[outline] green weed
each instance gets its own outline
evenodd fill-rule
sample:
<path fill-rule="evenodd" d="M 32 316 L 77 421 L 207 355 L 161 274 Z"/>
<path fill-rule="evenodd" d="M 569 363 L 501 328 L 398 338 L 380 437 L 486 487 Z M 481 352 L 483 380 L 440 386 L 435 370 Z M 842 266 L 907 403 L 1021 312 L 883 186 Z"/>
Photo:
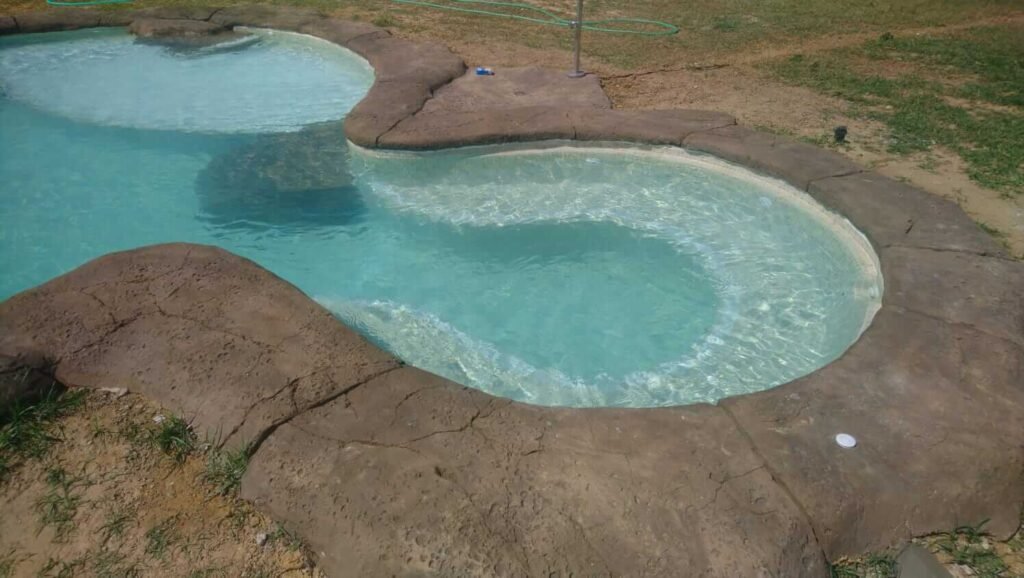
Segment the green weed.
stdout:
<path fill-rule="evenodd" d="M 176 518 L 173 516 L 164 520 L 157 525 L 149 529 L 145 534 L 145 553 L 150 556 L 156 559 L 163 560 L 168 550 L 179 538 L 176 526 Z"/>
<path fill-rule="evenodd" d="M 85 556 L 69 561 L 63 561 L 50 558 L 47 561 L 37 574 L 37 578 L 74 578 L 79 572 L 79 570 L 85 567 L 87 560 Z"/>
<path fill-rule="evenodd" d="M 105 520 L 99 531 L 104 545 L 112 539 L 123 537 L 129 526 L 134 525 L 135 521 L 134 516 L 134 511 L 128 506 L 118 503 L 108 510 L 106 516 Z"/>
<path fill-rule="evenodd" d="M 968 566 L 978 578 L 1001 578 L 1008 569 L 1002 559 L 998 556 L 987 542 L 987 538 L 983 528 L 987 519 L 976 526 L 967 525 L 958 527 L 951 531 L 940 535 L 939 539 L 935 544 L 938 548 L 949 556 L 954 564 Z"/>
<path fill-rule="evenodd" d="M 12 578 L 17 567 L 25 558 L 17 555 L 16 550 L 12 549 L 0 556 L 0 578 Z"/>
<path fill-rule="evenodd" d="M 898 578 L 899 572 L 894 557 L 886 553 L 881 554 L 872 554 L 862 558 L 850 560 L 842 560 L 831 565 L 831 578 Z"/>
<path fill-rule="evenodd" d="M 60 439 L 56 422 L 60 418 L 71 413 L 82 405 L 85 393 L 81 390 L 72 390 L 62 394 L 62 390 L 56 385 L 40 400 L 34 403 L 23 405 L 16 405 L 7 412 L 0 423 L 0 480 L 4 479 L 20 460 L 43 457 L 54 442 Z"/>
<path fill-rule="evenodd" d="M 97 554 L 92 558 L 90 566 L 96 578 L 137 578 L 143 574 L 137 563 L 131 562 L 122 554 L 104 549 Z"/>
<path fill-rule="evenodd" d="M 978 222 L 979 227 L 988 234 L 998 240 L 1006 240 L 1007 234 L 987 224 L 982 222 Z"/>
<path fill-rule="evenodd" d="M 397 21 L 394 17 L 390 12 L 385 12 L 373 18 L 372 22 L 375 26 L 382 27 L 392 27 L 396 25 Z"/>
<path fill-rule="evenodd" d="M 47 492 L 35 503 L 40 522 L 40 530 L 48 526 L 53 526 L 55 533 L 54 541 L 61 542 L 76 528 L 74 520 L 83 501 L 76 489 L 87 482 L 84 479 L 70 475 L 62 468 L 54 467 L 47 470 L 46 477 Z"/>
<path fill-rule="evenodd" d="M 150 442 L 167 456 L 177 463 L 182 464 L 190 454 L 196 451 L 198 446 L 196 436 L 191 430 L 190 425 L 178 415 L 164 418 L 150 434 Z"/>
<path fill-rule="evenodd" d="M 289 551 L 297 551 L 302 550 L 305 546 L 301 540 L 297 535 L 280 524 L 276 524 L 274 531 L 269 536 L 270 541 L 278 542 L 284 545 Z"/>
<path fill-rule="evenodd" d="M 738 30 L 741 26 L 743 22 L 741 18 L 734 15 L 726 15 L 722 16 L 713 16 L 711 27 L 715 30 L 726 32 L 732 32 Z"/>
<path fill-rule="evenodd" d="M 250 455 L 250 449 L 247 445 L 236 449 L 220 451 L 210 450 L 202 477 L 203 481 L 210 485 L 217 495 L 226 496 L 237 494 L 241 481 L 247 467 Z"/>
<path fill-rule="evenodd" d="M 249 522 L 253 514 L 252 510 L 248 508 L 240 501 L 235 501 L 225 519 L 229 527 L 236 536 L 244 529 Z"/>

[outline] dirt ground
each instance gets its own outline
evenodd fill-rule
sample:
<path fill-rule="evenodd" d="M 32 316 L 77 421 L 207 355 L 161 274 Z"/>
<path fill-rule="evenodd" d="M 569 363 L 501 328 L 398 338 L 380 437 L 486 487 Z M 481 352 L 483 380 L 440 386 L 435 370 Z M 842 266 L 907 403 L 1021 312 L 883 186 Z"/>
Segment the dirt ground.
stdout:
<path fill-rule="evenodd" d="M 199 450 L 179 464 L 148 442 L 156 416 L 165 415 L 159 408 L 134 395 L 117 396 L 94 392 L 86 394 L 84 406 L 63 418 L 49 431 L 57 440 L 42 459 L 29 459 L 17 465 L 0 487 L 0 577 L 64 577 L 68 576 L 125 577 L 141 576 L 184 577 L 300 578 L 320 575 L 302 546 L 287 532 L 237 498 L 218 495 L 202 478 L 207 458 Z"/>
<path fill-rule="evenodd" d="M 960 535 L 952 543 L 949 536 L 935 536 L 919 539 L 918 542 L 929 548 L 946 567 L 954 578 L 1024 578 L 1024 536 L 1019 531 L 1017 536 L 1006 542 L 995 541 L 985 536 Z M 969 543 L 973 548 L 967 548 Z"/>

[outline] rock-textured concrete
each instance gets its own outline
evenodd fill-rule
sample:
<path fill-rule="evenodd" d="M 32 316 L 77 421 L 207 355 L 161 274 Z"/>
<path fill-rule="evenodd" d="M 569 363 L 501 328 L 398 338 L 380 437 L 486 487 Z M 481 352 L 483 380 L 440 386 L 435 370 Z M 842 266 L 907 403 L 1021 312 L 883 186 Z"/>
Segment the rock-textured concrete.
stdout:
<path fill-rule="evenodd" d="M 885 305 L 922 314 L 1024 346 L 1024 264 L 1006 259 L 978 256 L 967 253 L 939 251 L 906 247 L 892 247 L 882 251 L 883 274 L 886 281 Z"/>
<path fill-rule="evenodd" d="M 842 155 L 807 144 L 739 126 L 730 126 L 696 133 L 687 137 L 683 144 L 687 148 L 708 153 L 784 179 L 803 191 L 811 182 L 826 178 L 852 174 L 862 171 L 860 167 Z"/>
<path fill-rule="evenodd" d="M 53 376 L 62 383 L 73 387 L 126 387 L 174 408 L 195 424 L 197 430 L 232 446 L 259 440 L 273 425 L 307 408 L 318 405 L 371 378 L 400 366 L 398 361 L 361 338 L 293 286 L 247 260 L 213 247 L 173 244 L 107 255 L 33 290 L 15 296 L 0 304 L 0 353 L 13 357 L 40 356 L 54 361 Z"/>
<path fill-rule="evenodd" d="M 883 308 L 862 338 L 837 361 L 808 376 L 769 391 L 724 400 L 721 405 L 732 414 L 766 461 L 774 476 L 789 489 L 806 510 L 818 540 L 829 559 L 883 548 L 915 536 L 989 518 L 988 530 L 1007 538 L 1020 523 L 1019 505 L 1024 501 L 1024 397 L 1024 356 L 1017 345 L 969 327 L 898 308 Z M 856 436 L 858 445 L 846 451 L 833 440 L 839 432 Z"/>
<path fill-rule="evenodd" d="M 136 36 L 143 38 L 164 38 L 168 37 L 183 38 L 203 37 L 226 34 L 232 31 L 230 27 L 205 21 L 178 19 L 150 18 L 137 18 L 129 25 L 129 31 Z"/>
<path fill-rule="evenodd" d="M 410 367 L 382 376 L 282 426 L 259 451 L 246 476 L 242 495 L 279 516 L 290 526 L 304 528 L 314 550 L 325 553 L 325 570 L 334 577 L 410 575 L 465 576 L 823 576 L 827 567 L 797 506 L 767 473 L 762 462 L 722 409 L 702 405 L 660 410 L 567 410 L 533 407 L 497 399 Z"/>
<path fill-rule="evenodd" d="M 625 141 L 638 143 L 681 146 L 686 138 L 693 134 L 734 125 L 736 121 L 732 116 L 717 112 L 694 110 L 609 110 L 605 111 L 578 109 L 570 113 L 574 128 L 574 135 L 577 140 L 588 141 Z"/>
<path fill-rule="evenodd" d="M 898 568 L 898 577 L 903 578 L 954 578 L 931 552 L 919 544 L 911 544 L 900 553 L 896 560 Z"/>
<path fill-rule="evenodd" d="M 384 148 L 414 150 L 436 149 L 464 146 L 550 140 L 611 141 L 680 145 L 687 136 L 696 132 L 736 124 L 730 115 L 701 111 L 623 111 L 594 108 L 588 109 L 541 106 L 529 106 L 462 112 L 421 112 L 402 120 L 378 138 L 375 145 Z"/>
<path fill-rule="evenodd" d="M 563 72 L 537 67 L 497 68 L 494 75 L 466 74 L 439 89 L 434 96 L 422 109 L 425 114 L 441 112 L 446 113 L 542 106 L 547 107 L 594 109 L 610 109 L 612 104 L 602 88 L 598 77 L 589 75 L 578 79 L 570 78 Z"/>
<path fill-rule="evenodd" d="M 294 528 L 324 556 L 324 565 L 336 576 L 825 576 L 825 559 L 903 543 L 910 537 L 988 518 L 991 531 L 1004 537 L 1018 525 L 1024 486 L 1024 264 L 1010 260 L 955 204 L 865 170 L 833 152 L 737 126 L 732 117 L 708 111 L 612 111 L 589 79 L 575 85 L 540 70 L 499 70 L 499 77 L 467 77 L 463 62 L 444 47 L 400 40 L 371 25 L 338 21 L 313 10 L 260 6 L 129 11 L 65 10 L 0 17 L 0 34 L 128 24 L 138 18 L 186 19 L 226 26 L 264 26 L 309 33 L 354 50 L 375 66 L 377 82 L 344 122 L 348 139 L 361 146 L 417 149 L 547 139 L 632 142 L 680 146 L 721 157 L 786 180 L 849 219 L 875 244 L 887 283 L 882 309 L 859 341 L 837 361 L 810 375 L 769 391 L 724 400 L 717 406 L 627 410 L 538 408 L 499 400 L 409 367 L 368 343 L 294 288 L 251 262 L 208 246 L 166 245 L 109 255 L 0 304 L 0 361 L 75 386 L 132 388 L 176 410 L 228 444 L 256 443 L 242 493 Z M 268 171 L 260 177 L 276 193 L 304 176 L 278 173 L 291 162 L 262 155 L 256 147 L 249 156 Z M 227 161 L 214 184 L 246 179 Z M 840 431 L 858 437 L 857 447 L 843 450 L 833 440 Z"/>
<path fill-rule="evenodd" d="M 495 144 L 538 140 L 571 139 L 575 133 L 568 109 L 547 107 L 524 107 L 486 111 L 421 114 L 417 114 L 403 120 L 392 129 L 380 136 L 377 145 L 387 148 L 416 150 L 445 148 L 472 145 Z"/>
<path fill-rule="evenodd" d="M 954 203 L 873 172 L 859 172 L 845 176 L 821 179 L 810 184 L 808 192 L 823 204 L 850 219 L 879 247 L 894 245 L 986 255 L 1005 255 L 1005 251 Z"/>

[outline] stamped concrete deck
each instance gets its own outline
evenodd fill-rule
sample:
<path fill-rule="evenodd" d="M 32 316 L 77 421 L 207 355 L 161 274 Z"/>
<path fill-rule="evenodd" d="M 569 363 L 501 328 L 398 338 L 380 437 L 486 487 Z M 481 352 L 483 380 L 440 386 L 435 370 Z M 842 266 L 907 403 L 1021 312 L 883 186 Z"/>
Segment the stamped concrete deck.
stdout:
<path fill-rule="evenodd" d="M 181 412 L 230 445 L 256 443 L 241 492 L 299 533 L 319 553 L 330 576 L 619 576 L 826 577 L 827 560 L 900 543 L 912 536 L 990 519 L 987 529 L 1004 538 L 1017 527 L 1024 496 L 1024 264 L 1013 261 L 955 205 L 858 167 L 840 155 L 738 126 L 729 116 L 707 111 L 614 111 L 593 79 L 570 82 L 536 69 L 500 70 L 497 77 L 466 77 L 464 63 L 444 47 L 407 42 L 366 24 L 338 21 L 307 10 L 247 6 L 222 9 L 115 11 L 75 9 L 0 17 L 0 34 L 128 24 L 138 18 L 209 21 L 217 25 L 273 27 L 316 35 L 358 52 L 377 68 L 375 86 L 346 120 L 347 136 L 360 146 L 423 149 L 474 144 L 563 139 L 669 144 L 709 153 L 784 179 L 847 217 L 871 239 L 882 264 L 887 286 L 882 308 L 862 338 L 837 362 L 782 387 L 709 405 L 656 409 L 546 409 L 498 399 L 405 365 L 365 341 L 292 286 L 249 261 L 209 246 L 163 245 L 109 255 L 0 304 L 0 372 L 31 366 L 75 387 L 129 387 Z M 831 439 L 840 430 L 858 436 L 858 447 L 842 451 Z"/>

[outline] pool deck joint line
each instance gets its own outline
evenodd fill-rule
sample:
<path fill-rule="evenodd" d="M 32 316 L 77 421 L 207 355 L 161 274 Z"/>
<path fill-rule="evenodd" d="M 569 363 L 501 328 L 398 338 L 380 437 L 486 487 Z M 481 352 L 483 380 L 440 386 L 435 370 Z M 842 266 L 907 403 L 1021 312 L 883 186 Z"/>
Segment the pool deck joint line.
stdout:
<path fill-rule="evenodd" d="M 188 417 L 199 431 L 233 446 L 260 441 L 242 483 L 242 495 L 294 530 L 318 553 L 329 576 L 600 576 L 827 577 L 829 560 L 905 543 L 912 537 L 990 519 L 987 529 L 1004 538 L 1017 528 L 1024 499 L 1024 263 L 1014 261 L 955 204 L 862 168 L 839 154 L 737 125 L 731 116 L 709 111 L 612 109 L 596 78 L 565 82 L 541 69 L 502 69 L 487 87 L 444 45 L 403 40 L 369 24 L 337 20 L 310 9 L 257 6 L 115 10 L 72 8 L 0 17 L 0 35 L 128 25 L 139 19 L 208 22 L 191 30 L 260 26 L 309 34 L 353 50 L 376 70 L 375 84 L 344 121 L 348 138 L 361 147 L 421 150 L 473 145 L 565 140 L 671 145 L 708 154 L 783 179 L 847 218 L 868 237 L 879 257 L 886 285 L 881 309 L 859 340 L 838 360 L 789 384 L 707 405 L 643 409 L 536 407 L 490 396 L 406 365 L 369 343 L 295 288 L 256 264 L 215 247 L 172 243 L 110 254 L 0 303 L 0 376 L 27 367 L 75 387 L 128 387 Z M 843 450 L 834 442 L 837 431 L 856 436 L 857 447 Z"/>

